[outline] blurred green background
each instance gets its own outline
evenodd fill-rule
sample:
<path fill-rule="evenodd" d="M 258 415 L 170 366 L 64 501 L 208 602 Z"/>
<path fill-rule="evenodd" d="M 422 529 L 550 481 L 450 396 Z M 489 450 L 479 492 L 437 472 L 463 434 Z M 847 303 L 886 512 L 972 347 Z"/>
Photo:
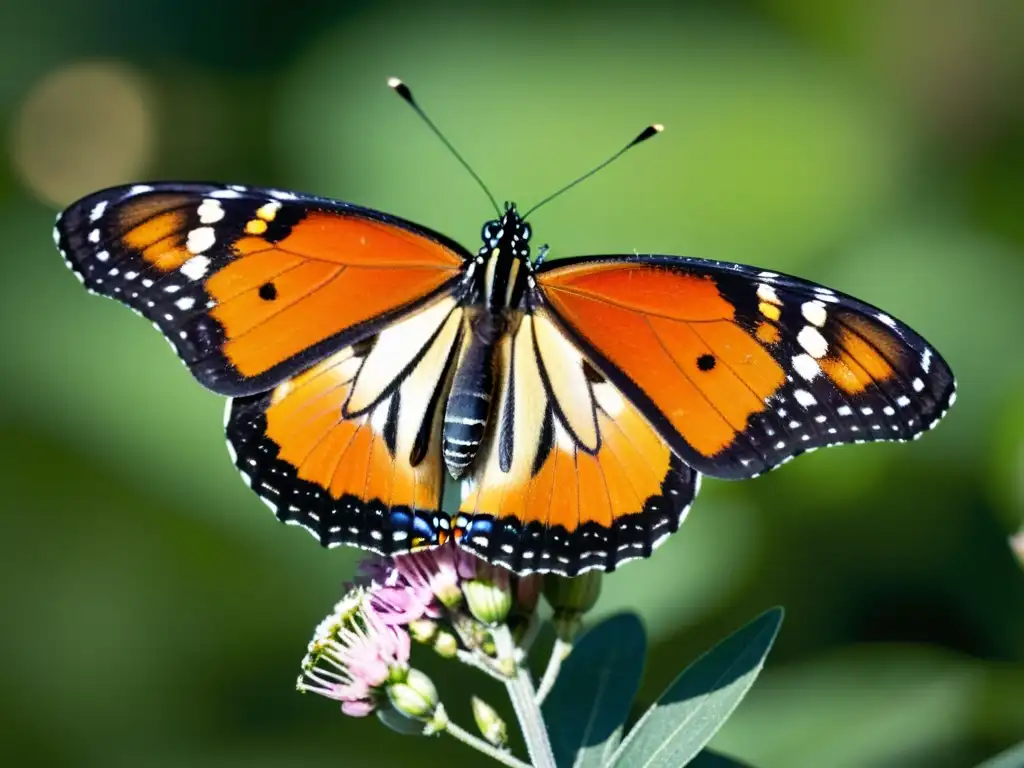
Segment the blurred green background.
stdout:
<path fill-rule="evenodd" d="M 0 7 L 0 341 L 0 490 L 0 758 L 6 766 L 367 766 L 476 764 L 477 756 L 455 743 L 396 737 L 376 722 L 345 719 L 329 701 L 294 693 L 293 684 L 309 634 L 352 573 L 357 553 L 321 550 L 304 532 L 278 525 L 240 481 L 222 444 L 220 399 L 198 387 L 153 330 L 120 306 L 85 295 L 49 241 L 55 210 L 102 185 L 156 178 L 201 179 L 292 188 L 381 208 L 447 232 L 473 249 L 489 206 L 469 177 L 383 83 L 399 74 L 499 197 L 528 205 L 606 156 L 651 121 L 665 122 L 667 132 L 535 216 L 535 241 L 552 245 L 552 255 L 656 251 L 737 261 L 795 273 L 853 293 L 911 323 L 947 357 L 961 381 L 959 402 L 942 426 L 915 444 L 850 447 L 816 453 L 763 478 L 738 484 L 708 481 L 685 527 L 646 562 L 631 564 L 607 580 L 599 612 L 638 609 L 652 634 L 653 649 L 640 703 L 645 704 L 697 653 L 772 603 L 788 608 L 780 640 L 755 690 L 714 744 L 763 768 L 969 765 L 1024 737 L 1024 577 L 1005 543 L 1024 513 L 1024 3 L 1013 0 L 738 0 L 666 4 L 551 2 L 435 4 L 178 0 L 7 0 Z M 428 663 L 456 717 L 467 720 L 467 695 L 482 684 Z"/>

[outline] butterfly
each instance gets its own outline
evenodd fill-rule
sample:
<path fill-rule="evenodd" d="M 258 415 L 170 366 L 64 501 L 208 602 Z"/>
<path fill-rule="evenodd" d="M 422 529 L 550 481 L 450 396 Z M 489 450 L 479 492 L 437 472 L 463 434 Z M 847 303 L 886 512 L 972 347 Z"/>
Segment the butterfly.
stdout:
<path fill-rule="evenodd" d="M 917 438 L 939 421 L 955 400 L 955 378 L 938 352 L 908 326 L 865 302 L 812 282 L 755 267 L 677 256 L 629 254 L 531 260 L 532 228 L 512 203 L 484 225 L 476 252 L 430 229 L 391 215 L 340 201 L 272 189 L 189 183 L 154 183 L 114 187 L 88 195 L 59 214 L 54 242 L 69 266 L 91 292 L 114 298 L 153 322 L 202 386 L 229 398 L 225 418 L 228 447 L 241 476 L 282 521 L 302 526 L 326 546 L 349 544 L 387 555 L 429 548 L 449 542 L 518 573 L 549 572 L 569 576 L 646 556 L 684 521 L 703 475 L 729 479 L 752 478 L 809 450 L 844 443 Z M 450 515 L 440 508 L 446 474 L 462 483 L 462 504 Z"/>

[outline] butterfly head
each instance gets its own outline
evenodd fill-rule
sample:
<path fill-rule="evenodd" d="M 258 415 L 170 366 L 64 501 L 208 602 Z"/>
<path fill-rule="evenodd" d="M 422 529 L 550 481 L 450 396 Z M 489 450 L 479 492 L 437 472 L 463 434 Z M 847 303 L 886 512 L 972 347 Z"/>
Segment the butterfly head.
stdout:
<path fill-rule="evenodd" d="M 531 227 L 523 220 L 514 203 L 506 203 L 505 212 L 500 219 L 496 219 L 486 222 L 482 229 L 481 235 L 483 242 L 481 249 L 481 255 L 490 255 L 496 249 L 509 248 L 524 258 L 529 256 L 529 248 L 528 244 L 532 231 Z"/>
<path fill-rule="evenodd" d="M 526 275 L 530 267 L 530 252 L 529 241 L 532 230 L 519 213 L 514 203 L 507 203 L 502 218 L 489 221 L 483 226 L 481 236 L 483 241 L 477 260 L 486 266 L 482 271 L 483 282 L 481 292 L 484 303 L 491 312 L 497 313 L 518 304 L 524 292 Z"/>

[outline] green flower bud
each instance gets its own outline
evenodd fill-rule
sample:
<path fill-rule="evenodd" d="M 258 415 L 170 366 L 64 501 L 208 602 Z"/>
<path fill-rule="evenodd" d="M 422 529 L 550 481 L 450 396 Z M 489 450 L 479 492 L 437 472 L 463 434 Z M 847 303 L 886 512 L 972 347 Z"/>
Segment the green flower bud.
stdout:
<path fill-rule="evenodd" d="M 433 647 L 436 653 L 442 657 L 450 659 L 455 657 L 459 648 L 458 641 L 454 634 L 445 631 L 438 632 L 434 641 Z"/>
<path fill-rule="evenodd" d="M 1024 567 L 1024 529 L 1023 529 L 1009 539 L 1010 546 L 1020 564 Z"/>
<path fill-rule="evenodd" d="M 505 722 L 489 704 L 474 696 L 471 701 L 474 719 L 480 732 L 489 743 L 498 747 L 506 747 L 508 742 L 508 730 Z"/>
<path fill-rule="evenodd" d="M 422 720 L 410 718 L 391 707 L 384 707 L 377 710 L 376 714 L 380 722 L 393 731 L 405 735 L 424 735 L 424 724 Z"/>
<path fill-rule="evenodd" d="M 479 574 L 477 578 L 464 582 L 462 587 L 470 613 L 479 621 L 486 625 L 493 626 L 503 623 L 507 617 L 512 606 L 513 598 L 508 572 L 499 568 L 493 568 L 489 574 Z"/>
<path fill-rule="evenodd" d="M 549 574 L 544 576 L 544 596 L 554 611 L 553 621 L 558 637 L 569 642 L 578 630 L 584 614 L 593 608 L 599 598 L 603 574 L 599 571 L 591 571 L 573 578 L 567 578 Z"/>
<path fill-rule="evenodd" d="M 407 627 L 410 636 L 413 640 L 422 644 L 429 644 L 434 640 L 438 633 L 438 627 L 437 623 L 429 619 L 418 619 L 410 622 Z"/>
<path fill-rule="evenodd" d="M 394 709 L 401 714 L 407 717 L 419 720 L 425 720 L 431 717 L 438 704 L 438 693 L 430 678 L 418 670 L 410 669 L 404 681 L 387 686 L 387 695 Z"/>
<path fill-rule="evenodd" d="M 535 573 L 517 578 L 516 588 L 515 613 L 527 617 L 533 614 L 536 608 L 544 582 L 543 574 Z"/>

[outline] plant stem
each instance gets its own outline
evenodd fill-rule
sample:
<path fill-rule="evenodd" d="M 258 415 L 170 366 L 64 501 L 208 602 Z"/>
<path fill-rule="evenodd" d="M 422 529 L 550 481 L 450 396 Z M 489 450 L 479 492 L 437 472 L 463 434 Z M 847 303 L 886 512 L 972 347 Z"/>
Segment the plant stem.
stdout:
<path fill-rule="evenodd" d="M 511 768 L 531 768 L 529 765 L 519 760 L 506 750 L 501 749 L 474 735 L 470 732 L 449 721 L 444 730 L 458 740 Z"/>
<path fill-rule="evenodd" d="M 538 703 L 535 700 L 534 686 L 529 671 L 524 664 L 516 663 L 514 676 L 506 680 L 506 687 L 520 726 L 530 757 L 533 768 L 557 768 L 550 742 Z M 499 659 L 515 659 L 515 646 L 507 625 L 502 625 L 493 630 L 492 635 L 496 645 Z"/>
<path fill-rule="evenodd" d="M 535 612 L 530 618 L 527 628 L 518 644 L 519 651 L 518 656 L 520 660 L 524 660 L 529 653 L 543 623 Z"/>
<path fill-rule="evenodd" d="M 463 663 L 481 671 L 493 678 L 502 682 L 507 681 L 507 676 L 503 674 L 492 666 L 486 659 L 486 657 L 481 658 L 476 653 L 459 649 L 456 653 L 456 658 Z"/>
<path fill-rule="evenodd" d="M 544 701 L 556 682 L 562 663 L 572 650 L 572 644 L 561 639 L 556 639 L 544 673 L 536 694 L 536 703 L 539 707 Z"/>

